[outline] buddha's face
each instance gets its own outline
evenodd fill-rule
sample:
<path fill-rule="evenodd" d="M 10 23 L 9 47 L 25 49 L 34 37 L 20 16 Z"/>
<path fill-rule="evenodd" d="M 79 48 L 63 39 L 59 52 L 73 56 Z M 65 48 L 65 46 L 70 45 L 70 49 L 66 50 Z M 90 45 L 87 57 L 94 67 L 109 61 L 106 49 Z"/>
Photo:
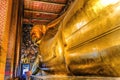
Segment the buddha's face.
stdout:
<path fill-rule="evenodd" d="M 36 26 L 32 28 L 31 33 L 30 31 L 32 41 L 35 43 L 41 39 L 43 35 L 42 31 L 41 31 L 40 27 Z"/>

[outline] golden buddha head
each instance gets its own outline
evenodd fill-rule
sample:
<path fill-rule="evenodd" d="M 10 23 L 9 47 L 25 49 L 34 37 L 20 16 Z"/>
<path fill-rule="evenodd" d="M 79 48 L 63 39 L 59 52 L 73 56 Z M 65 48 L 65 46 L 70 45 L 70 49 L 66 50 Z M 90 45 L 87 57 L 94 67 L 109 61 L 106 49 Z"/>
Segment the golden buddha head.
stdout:
<path fill-rule="evenodd" d="M 46 30 L 45 25 L 34 25 L 32 28 L 31 32 L 30 33 L 32 41 L 36 43 L 37 41 L 41 40 L 43 36 L 46 32 Z"/>

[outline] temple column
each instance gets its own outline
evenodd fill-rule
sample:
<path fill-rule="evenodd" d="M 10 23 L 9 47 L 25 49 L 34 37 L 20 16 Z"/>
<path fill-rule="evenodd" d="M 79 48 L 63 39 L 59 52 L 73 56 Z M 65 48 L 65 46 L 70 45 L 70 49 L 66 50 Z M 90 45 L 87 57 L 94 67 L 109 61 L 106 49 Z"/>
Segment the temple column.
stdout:
<path fill-rule="evenodd" d="M 7 52 L 8 54 L 8 50 L 9 36 L 9 30 L 10 26 L 11 14 L 12 4 L 12 0 L 0 0 L 0 80 L 4 80 L 5 72 L 6 58 Z"/>

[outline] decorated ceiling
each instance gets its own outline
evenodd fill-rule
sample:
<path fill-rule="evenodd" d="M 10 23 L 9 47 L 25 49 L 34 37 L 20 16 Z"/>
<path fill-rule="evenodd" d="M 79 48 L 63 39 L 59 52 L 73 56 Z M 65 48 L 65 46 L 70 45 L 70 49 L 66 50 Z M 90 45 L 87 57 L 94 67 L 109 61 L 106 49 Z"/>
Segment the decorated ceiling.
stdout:
<path fill-rule="evenodd" d="M 26 24 L 47 24 L 54 20 L 64 13 L 66 10 L 68 6 L 72 0 L 24 0 L 24 16 L 23 23 Z"/>

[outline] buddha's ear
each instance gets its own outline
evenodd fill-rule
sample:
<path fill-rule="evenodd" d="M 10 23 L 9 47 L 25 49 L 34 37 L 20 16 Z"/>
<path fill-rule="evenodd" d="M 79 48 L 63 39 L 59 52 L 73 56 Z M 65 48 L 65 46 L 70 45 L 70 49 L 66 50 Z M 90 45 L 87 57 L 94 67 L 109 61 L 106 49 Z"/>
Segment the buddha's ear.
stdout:
<path fill-rule="evenodd" d="M 42 25 L 42 31 L 44 35 L 46 32 L 46 26 L 44 25 Z"/>

